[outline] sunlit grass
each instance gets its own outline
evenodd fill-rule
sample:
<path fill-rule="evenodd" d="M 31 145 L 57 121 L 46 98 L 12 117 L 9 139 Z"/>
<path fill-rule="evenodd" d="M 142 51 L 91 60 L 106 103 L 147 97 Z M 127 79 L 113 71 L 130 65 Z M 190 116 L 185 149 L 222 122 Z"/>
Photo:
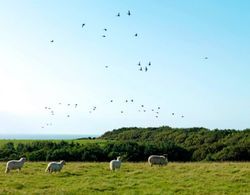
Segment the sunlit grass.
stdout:
<path fill-rule="evenodd" d="M 250 163 L 170 163 L 164 167 L 151 167 L 146 163 L 131 163 L 123 162 L 121 170 L 113 172 L 109 171 L 109 163 L 67 163 L 61 173 L 57 173 L 49 174 L 44 172 L 47 162 L 27 162 L 21 172 L 13 171 L 9 174 L 4 174 L 5 163 L 0 163 L 0 194 L 90 194 L 240 194 L 250 194 Z"/>

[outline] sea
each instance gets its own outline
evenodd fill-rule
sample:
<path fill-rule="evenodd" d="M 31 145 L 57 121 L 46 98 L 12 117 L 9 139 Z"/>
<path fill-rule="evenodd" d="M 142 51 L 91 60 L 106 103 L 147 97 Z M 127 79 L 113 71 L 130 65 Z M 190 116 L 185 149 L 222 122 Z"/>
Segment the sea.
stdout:
<path fill-rule="evenodd" d="M 96 138 L 100 136 L 101 135 L 96 135 L 78 134 L 0 134 L 0 139 L 4 139 L 21 140 L 69 140 L 83 138 L 87 138 L 91 137 L 92 138 Z"/>

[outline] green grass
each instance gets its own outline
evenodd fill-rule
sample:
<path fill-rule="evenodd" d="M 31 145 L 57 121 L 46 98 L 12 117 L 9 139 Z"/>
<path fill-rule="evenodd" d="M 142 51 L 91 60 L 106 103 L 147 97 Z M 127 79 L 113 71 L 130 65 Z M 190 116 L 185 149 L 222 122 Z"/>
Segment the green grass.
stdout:
<path fill-rule="evenodd" d="M 250 163 L 170 163 L 164 167 L 151 167 L 146 163 L 130 163 L 124 162 L 120 170 L 112 173 L 109 169 L 109 163 L 67 163 L 61 173 L 57 173 L 49 174 L 44 172 L 47 163 L 43 162 L 27 162 L 21 172 L 13 171 L 9 174 L 4 174 L 5 163 L 0 163 L 0 194 L 200 194 L 237 194 L 239 195 L 250 194 Z"/>
<path fill-rule="evenodd" d="M 15 147 L 18 143 L 24 143 L 22 144 L 30 143 L 38 141 L 49 141 L 58 142 L 63 141 L 61 140 L 23 140 L 7 139 L 0 139 L 0 147 L 5 144 L 9 142 L 10 142 L 14 143 Z M 82 144 L 93 143 L 103 144 L 107 142 L 111 142 L 107 140 L 97 139 L 80 139 L 82 140 L 62 140 L 67 142 L 72 142 L 72 141 L 76 143 Z"/>

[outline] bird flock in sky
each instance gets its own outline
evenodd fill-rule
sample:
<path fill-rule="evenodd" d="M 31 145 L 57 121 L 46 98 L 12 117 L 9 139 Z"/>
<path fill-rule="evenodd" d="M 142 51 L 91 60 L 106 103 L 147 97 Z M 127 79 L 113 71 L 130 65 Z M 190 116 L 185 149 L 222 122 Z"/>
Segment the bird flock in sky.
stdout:
<path fill-rule="evenodd" d="M 125 99 L 123 103 L 127 104 L 133 104 L 138 106 L 134 106 L 137 112 L 140 113 L 152 113 L 153 117 L 155 118 L 159 118 L 161 109 L 160 105 L 155 107 L 150 106 L 146 106 L 143 104 L 139 104 L 132 99 Z M 79 103 L 69 104 L 71 103 L 64 104 L 60 102 L 59 101 L 58 106 L 65 108 L 65 115 L 66 119 L 71 117 L 72 109 L 77 110 L 78 104 Z M 151 69 L 152 65 L 151 61 L 146 62 L 142 63 L 140 60 L 137 64 L 138 71 L 144 72 L 148 72 Z M 52 116 L 56 115 L 56 111 L 53 107 L 45 106 L 44 108 L 47 113 L 51 116 Z M 92 114 L 97 111 L 97 106 L 91 106 L 88 111 L 89 114 Z M 108 35 L 108 30 L 107 28 L 103 28 L 103 32 L 101 35 L 102 38 L 106 38 Z M 169 114 L 173 117 L 175 116 L 177 117 L 184 118 L 184 115 L 177 115 L 177 114 L 173 112 Z M 51 122 L 47 123 L 45 123 L 41 128 L 52 126 Z M 80 28 L 87 29 L 87 25 L 86 23 L 82 23 Z M 128 10 L 126 14 L 129 17 L 133 16 L 130 10 Z M 123 109 L 120 109 L 120 114 L 125 114 L 127 110 Z M 110 99 L 109 102 L 110 104 L 114 104 L 114 102 L 119 102 L 113 99 Z M 120 18 L 123 15 L 119 12 L 114 16 Z M 138 32 L 133 35 L 136 39 L 137 38 L 139 37 Z M 53 38 L 50 42 L 51 44 L 55 44 L 55 42 Z M 205 60 L 208 60 L 208 56 L 202 58 Z M 110 67 L 106 65 L 104 66 L 107 70 Z M 119 104 L 123 106 L 120 101 Z M 67 108 L 72 108 L 70 109 Z"/>

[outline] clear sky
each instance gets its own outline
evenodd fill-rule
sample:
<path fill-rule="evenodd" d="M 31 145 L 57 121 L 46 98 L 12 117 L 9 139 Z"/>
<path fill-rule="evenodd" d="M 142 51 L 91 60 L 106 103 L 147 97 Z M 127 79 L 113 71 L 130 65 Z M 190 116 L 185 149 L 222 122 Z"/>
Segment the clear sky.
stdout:
<path fill-rule="evenodd" d="M 246 0 L 237 1 L 233 0 L 131 0 L 121 1 L 85 0 L 78 1 L 52 0 L 0 0 L 0 134 L 12 133 L 25 134 L 75 134 L 100 134 L 106 131 L 126 126 L 134 126 L 143 127 L 168 125 L 174 127 L 188 127 L 201 126 L 209 128 L 229 128 L 242 129 L 250 127 L 250 24 L 250 2 Z M 144 68 L 150 60 L 152 64 L 146 72 L 140 72 L 138 64 L 139 60 Z M 157 110 L 160 105 L 159 119 L 151 109 Z M 51 107 L 56 115 L 51 115 L 45 106 Z M 126 104 L 126 99 L 135 101 Z M 131 10 L 131 16 L 127 15 L 127 10 Z M 115 17 L 119 11 L 121 16 Z M 79 105 L 74 109 L 75 103 Z M 107 28 L 107 33 L 102 29 Z M 138 32 L 138 37 L 133 36 Z M 142 103 L 144 108 L 139 108 Z M 92 110 L 95 105 L 97 110 Z M 87 24 L 82 28 L 83 23 Z"/>

